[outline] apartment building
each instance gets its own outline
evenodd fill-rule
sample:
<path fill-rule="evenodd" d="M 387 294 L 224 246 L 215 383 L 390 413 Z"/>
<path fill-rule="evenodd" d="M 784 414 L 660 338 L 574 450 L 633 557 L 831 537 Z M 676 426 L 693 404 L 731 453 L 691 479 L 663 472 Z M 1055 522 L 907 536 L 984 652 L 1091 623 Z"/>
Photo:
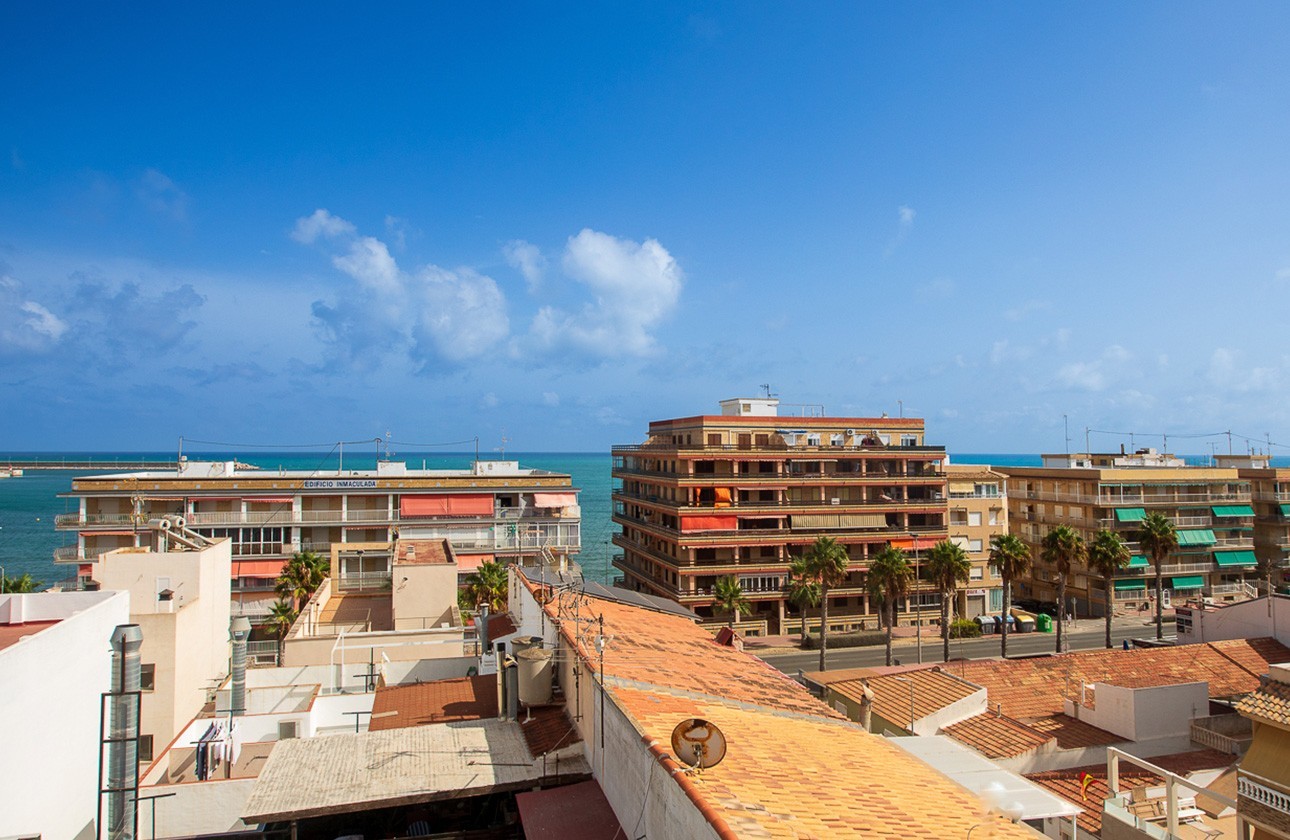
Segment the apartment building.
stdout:
<path fill-rule="evenodd" d="M 917 556 L 947 536 L 945 448 L 926 444 L 922 418 L 779 416 L 779 401 L 768 398 L 722 400 L 721 413 L 651 422 L 645 443 L 613 447 L 613 520 L 622 530 L 612 539 L 623 551 L 613 562 L 623 574 L 618 585 L 675 599 L 707 619 L 716 619 L 711 591 L 718 577 L 736 576 L 753 608 L 751 615 L 741 615 L 741 628 L 748 633 L 791 633 L 801 629 L 802 611 L 786 602 L 785 587 L 790 558 L 802 555 L 819 536 L 832 537 L 846 548 L 850 557 L 848 581 L 832 591 L 829 605 L 831 630 L 877 626 L 878 611 L 866 592 L 865 573 L 870 558 L 890 543 Z M 939 618 L 939 594 L 919 586 L 899 611 L 905 623 L 917 615 Z M 818 627 L 818 610 L 810 609 L 807 624 Z"/>
<path fill-rule="evenodd" d="M 568 557 L 580 549 L 580 508 L 570 475 L 521 467 L 517 461 L 476 460 L 469 469 L 415 469 L 400 461 L 381 461 L 375 470 L 312 471 L 260 470 L 236 462 L 182 461 L 177 470 L 78 477 L 65 497 L 77 500 L 77 511 L 57 516 L 56 528 L 76 533 L 76 542 L 55 550 L 55 561 L 78 565 L 81 579 L 89 579 L 96 558 L 114 549 L 147 545 L 150 521 L 169 516 L 181 517 L 187 527 L 204 536 L 231 540 L 233 612 L 257 622 L 267 619 L 275 582 L 285 561 L 296 551 L 311 550 L 328 557 L 334 544 L 448 539 L 464 572 L 492 559 L 526 562 L 543 557 Z M 346 553 L 337 575 L 369 588 L 373 577 L 372 559 Z M 389 578 L 388 562 L 379 572 Z"/>
<path fill-rule="evenodd" d="M 1251 488 L 1251 503 L 1254 510 L 1254 550 L 1257 560 L 1273 571 L 1273 588 L 1284 594 L 1290 594 L 1290 469 L 1272 467 L 1268 455 L 1251 454 L 1247 455 L 1217 455 L 1216 460 L 1220 466 L 1237 468 L 1242 479 L 1249 481 Z M 1259 583 L 1262 587 L 1262 574 Z"/>
<path fill-rule="evenodd" d="M 1008 521 L 1006 475 L 987 466 L 948 464 L 944 466 L 948 484 L 948 538 L 966 550 L 972 565 L 966 586 L 960 590 L 955 610 L 956 615 L 970 618 L 985 613 L 996 613 L 1002 610 L 1002 580 L 989 562 L 990 540 L 996 535 L 1007 533 Z"/>
<path fill-rule="evenodd" d="M 1254 595 L 1256 563 L 1250 480 L 1233 467 L 1188 466 L 1182 459 L 1150 448 L 1131 453 L 1043 455 L 1043 467 L 1006 467 L 1010 528 L 1031 547 L 1035 562 L 1028 578 L 1016 582 L 1014 596 L 1052 602 L 1056 599 L 1056 571 L 1039 557 L 1042 538 L 1056 526 L 1066 524 L 1090 542 L 1098 529 L 1106 528 L 1121 534 L 1132 552 L 1131 564 L 1113 579 L 1110 594 L 1103 591 L 1101 578 L 1082 566 L 1073 570 L 1067 582 L 1067 596 L 1081 613 L 1104 616 L 1105 610 L 1152 609 L 1155 569 L 1137 540 L 1142 520 L 1151 512 L 1162 513 L 1176 524 L 1179 545 L 1162 568 L 1165 604 L 1191 599 L 1238 600 Z"/>

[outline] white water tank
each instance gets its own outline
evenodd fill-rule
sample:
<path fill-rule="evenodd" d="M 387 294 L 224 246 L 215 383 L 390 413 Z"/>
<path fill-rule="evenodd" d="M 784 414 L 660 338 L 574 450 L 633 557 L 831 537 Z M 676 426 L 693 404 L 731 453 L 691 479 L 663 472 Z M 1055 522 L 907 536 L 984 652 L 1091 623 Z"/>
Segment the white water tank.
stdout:
<path fill-rule="evenodd" d="M 543 705 L 552 701 L 553 664 L 553 651 L 542 648 L 531 648 L 517 653 L 519 686 L 519 700 L 526 705 Z"/>

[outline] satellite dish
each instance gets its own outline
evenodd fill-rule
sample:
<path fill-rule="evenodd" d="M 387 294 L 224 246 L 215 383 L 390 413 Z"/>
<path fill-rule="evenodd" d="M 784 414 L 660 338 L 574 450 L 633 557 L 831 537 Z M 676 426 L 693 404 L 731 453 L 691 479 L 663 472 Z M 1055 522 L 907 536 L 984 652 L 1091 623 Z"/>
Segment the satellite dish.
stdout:
<path fill-rule="evenodd" d="M 722 761 L 726 753 L 726 740 L 723 734 L 715 724 L 698 718 L 684 720 L 674 728 L 671 738 L 672 750 L 677 759 L 688 766 L 704 769 L 716 766 Z"/>

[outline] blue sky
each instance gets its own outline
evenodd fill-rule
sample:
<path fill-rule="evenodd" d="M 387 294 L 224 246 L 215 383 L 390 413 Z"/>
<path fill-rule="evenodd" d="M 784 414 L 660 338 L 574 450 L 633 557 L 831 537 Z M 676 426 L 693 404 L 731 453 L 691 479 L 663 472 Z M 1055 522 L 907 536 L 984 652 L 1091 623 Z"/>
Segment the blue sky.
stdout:
<path fill-rule="evenodd" d="M 716 401 L 771 385 L 786 402 L 823 404 L 830 414 L 907 413 L 927 417 L 930 440 L 962 452 L 1061 450 L 1064 414 L 1078 443 L 1084 428 L 1177 434 L 1226 430 L 1290 444 L 1285 316 L 1290 310 L 1290 7 L 1276 4 L 833 4 L 382 6 L 7 4 L 0 14 L 0 396 L 0 446 L 10 449 L 169 448 L 177 438 L 295 444 L 377 436 L 428 442 L 473 438 L 519 450 L 592 450 L 642 439 L 648 419 L 716 411 Z"/>

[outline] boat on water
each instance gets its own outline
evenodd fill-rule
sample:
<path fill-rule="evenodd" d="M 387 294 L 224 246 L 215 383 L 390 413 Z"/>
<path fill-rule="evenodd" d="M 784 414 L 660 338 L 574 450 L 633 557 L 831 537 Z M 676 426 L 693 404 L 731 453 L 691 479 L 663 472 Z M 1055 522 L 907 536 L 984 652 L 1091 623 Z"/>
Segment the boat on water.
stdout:
<path fill-rule="evenodd" d="M 4 467 L 0 467 L 0 478 L 19 477 L 23 475 L 23 470 L 20 468 Z"/>

